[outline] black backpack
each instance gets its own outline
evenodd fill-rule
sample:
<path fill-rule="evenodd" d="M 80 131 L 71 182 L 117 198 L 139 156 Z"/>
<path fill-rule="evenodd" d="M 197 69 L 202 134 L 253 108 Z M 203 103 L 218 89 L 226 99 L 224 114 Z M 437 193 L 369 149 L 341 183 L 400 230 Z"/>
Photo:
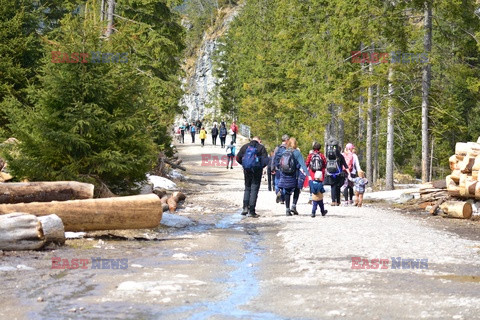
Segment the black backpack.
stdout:
<path fill-rule="evenodd" d="M 314 152 L 312 155 L 309 166 L 310 168 L 313 172 L 320 171 L 324 168 L 323 167 L 324 164 L 321 157 L 320 157 L 319 153 Z"/>
<path fill-rule="evenodd" d="M 289 149 L 287 149 L 282 155 L 280 159 L 279 166 L 282 173 L 289 175 L 291 175 L 295 173 L 297 168 L 296 161 L 293 152 L 295 150 Z"/>
<path fill-rule="evenodd" d="M 331 175 L 336 175 L 340 173 L 340 168 L 338 164 L 337 154 L 338 146 L 338 142 L 335 140 L 330 140 L 327 145 L 326 148 L 327 165 L 326 168 L 327 173 Z"/>

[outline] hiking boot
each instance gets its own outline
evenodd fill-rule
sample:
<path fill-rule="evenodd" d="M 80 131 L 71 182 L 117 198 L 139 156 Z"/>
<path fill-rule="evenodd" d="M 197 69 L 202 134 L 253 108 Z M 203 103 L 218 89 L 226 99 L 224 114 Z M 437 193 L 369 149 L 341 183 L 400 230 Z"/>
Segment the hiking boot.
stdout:
<path fill-rule="evenodd" d="M 292 215 L 299 215 L 298 210 L 297 212 L 296 207 L 294 207 L 289 211 L 292 211 L 290 212 L 294 214 Z"/>
<path fill-rule="evenodd" d="M 280 191 L 278 191 L 276 195 L 276 203 L 282 202 L 281 201 L 282 192 Z"/>
<path fill-rule="evenodd" d="M 337 204 L 336 202 L 333 202 L 329 205 L 334 206 L 338 205 Z"/>
<path fill-rule="evenodd" d="M 311 216 L 313 218 L 315 218 L 316 214 L 315 216 L 315 213 L 312 213 Z"/>
<path fill-rule="evenodd" d="M 248 208 L 243 208 L 243 210 L 241 214 L 241 215 L 246 216 L 248 213 Z"/>
<path fill-rule="evenodd" d="M 283 201 L 281 201 L 280 204 L 284 205 L 286 203 Z"/>
<path fill-rule="evenodd" d="M 328 210 L 324 210 L 322 213 L 322 216 L 325 216 L 328 212 Z"/>
<path fill-rule="evenodd" d="M 286 212 L 286 216 L 292 216 L 291 211 L 290 213 L 290 209 L 287 209 Z"/>
<path fill-rule="evenodd" d="M 233 167 L 230 167 L 230 169 L 233 169 Z"/>
<path fill-rule="evenodd" d="M 252 213 L 248 213 L 247 217 L 256 218 L 257 218 L 260 216 L 254 212 Z"/>

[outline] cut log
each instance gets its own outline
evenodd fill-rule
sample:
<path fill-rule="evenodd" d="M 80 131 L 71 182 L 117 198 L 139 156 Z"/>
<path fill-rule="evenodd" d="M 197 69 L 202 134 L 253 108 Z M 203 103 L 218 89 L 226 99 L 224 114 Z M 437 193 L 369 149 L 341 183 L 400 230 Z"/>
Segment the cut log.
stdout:
<path fill-rule="evenodd" d="M 463 173 L 470 173 L 472 170 L 476 158 L 472 157 L 465 157 L 463 161 L 459 163 L 459 170 Z"/>
<path fill-rule="evenodd" d="M 167 204 L 168 202 L 170 212 L 174 212 L 179 204 L 177 203 L 186 199 L 186 195 L 181 192 L 174 192 L 172 196 L 167 200 Z"/>
<path fill-rule="evenodd" d="M 89 199 L 93 198 L 94 186 L 91 184 L 83 183 L 72 181 L 61 181 L 59 182 L 40 182 L 18 183 L 0 183 L 0 203 L 22 203 L 39 202 L 62 201 L 78 199 Z"/>
<path fill-rule="evenodd" d="M 454 170 L 450 176 L 453 181 L 458 184 L 460 180 L 460 176 L 461 174 L 460 170 Z"/>
<path fill-rule="evenodd" d="M 442 197 L 444 198 L 440 198 L 430 210 L 430 214 L 435 215 L 436 215 L 439 208 L 441 204 L 445 202 L 447 199 L 447 197 Z"/>
<path fill-rule="evenodd" d="M 52 215 L 42 216 L 38 217 L 41 224 L 41 231 L 44 239 L 46 243 L 54 243 L 62 245 L 65 243 L 65 232 L 63 223 L 61 219 L 55 214 L 50 214 Z"/>
<path fill-rule="evenodd" d="M 17 212 L 13 212 L 5 215 L 0 215 L 0 250 L 34 250 L 42 248 L 45 243 L 42 237 L 41 227 L 41 223 L 35 215 Z"/>
<path fill-rule="evenodd" d="M 153 228 L 158 226 L 162 217 L 162 207 L 160 199 L 154 194 L 145 195 L 97 199 L 77 200 L 43 203 L 39 202 L 16 204 L 4 204 L 0 205 L 0 214 L 5 214 L 13 212 L 25 212 L 34 214 L 38 216 L 42 216 L 55 213 L 60 217 L 64 225 L 66 231 L 89 231 L 102 230 L 125 229 L 136 229 Z"/>
<path fill-rule="evenodd" d="M 460 176 L 459 184 L 460 196 L 464 197 L 468 197 L 467 187 L 467 183 L 466 183 L 468 176 L 467 174 L 462 173 Z"/>
<path fill-rule="evenodd" d="M 447 186 L 448 194 L 451 196 L 456 197 L 460 197 L 460 187 L 453 183 L 454 184 L 450 184 Z"/>
<path fill-rule="evenodd" d="M 479 181 L 478 180 L 479 171 L 472 171 L 472 179 Z"/>
<path fill-rule="evenodd" d="M 472 206 L 471 204 L 467 202 L 455 201 L 448 201 L 439 206 L 448 216 L 453 218 L 470 219 L 472 215 Z"/>
<path fill-rule="evenodd" d="M 452 155 L 449 159 L 450 170 L 453 170 L 451 171 L 458 169 L 457 165 L 458 161 L 457 157 L 455 156 L 457 155 Z"/>
<path fill-rule="evenodd" d="M 455 148 L 455 154 L 459 156 L 466 156 L 468 152 L 469 148 L 468 144 L 463 142 L 457 142 Z"/>

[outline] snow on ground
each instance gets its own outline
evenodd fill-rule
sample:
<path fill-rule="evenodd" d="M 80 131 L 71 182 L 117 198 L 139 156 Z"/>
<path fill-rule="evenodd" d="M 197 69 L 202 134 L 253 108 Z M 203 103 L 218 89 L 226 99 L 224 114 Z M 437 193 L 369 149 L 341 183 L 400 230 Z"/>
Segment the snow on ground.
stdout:
<path fill-rule="evenodd" d="M 414 194 L 419 192 L 419 188 L 410 188 L 406 189 L 398 189 L 389 191 L 385 191 L 371 192 L 370 193 L 366 192 L 364 195 L 364 199 L 366 200 L 383 201 L 393 202 L 398 200 L 401 198 L 402 194 Z"/>
<path fill-rule="evenodd" d="M 149 183 L 153 184 L 154 189 L 155 188 L 162 188 L 168 190 L 177 190 L 177 185 L 172 181 L 166 178 L 154 175 L 151 175 L 147 174 L 147 178 L 149 182 Z"/>
<path fill-rule="evenodd" d="M 194 222 L 188 218 L 174 214 L 164 212 L 162 216 L 161 224 L 168 227 L 181 228 L 183 228 L 189 226 L 194 225 Z"/>

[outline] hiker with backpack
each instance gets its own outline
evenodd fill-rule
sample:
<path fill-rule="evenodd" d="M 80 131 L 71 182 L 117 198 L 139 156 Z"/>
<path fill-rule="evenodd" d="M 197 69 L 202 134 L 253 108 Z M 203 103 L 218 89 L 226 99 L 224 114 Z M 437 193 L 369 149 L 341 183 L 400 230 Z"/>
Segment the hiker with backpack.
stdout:
<path fill-rule="evenodd" d="M 276 147 L 274 151 L 274 155 L 272 161 L 273 161 L 272 166 L 273 169 L 274 167 L 275 181 L 275 186 L 276 202 L 279 203 L 284 204 L 284 196 L 283 192 L 278 186 L 280 178 L 280 174 L 279 165 L 280 159 L 286 148 L 288 141 L 291 138 L 286 134 L 285 133 L 282 137 L 282 144 Z"/>
<path fill-rule="evenodd" d="M 296 209 L 296 205 L 298 201 L 301 189 L 303 187 L 303 183 L 308 171 L 305 162 L 301 153 L 297 147 L 297 140 L 294 138 L 289 138 L 286 148 L 280 159 L 279 164 L 280 177 L 278 187 L 281 188 L 285 198 L 286 216 L 298 215 L 298 211 Z M 293 203 L 290 208 L 290 200 L 293 192 Z"/>
<path fill-rule="evenodd" d="M 224 148 L 226 143 L 227 130 L 223 121 L 222 123 L 219 130 L 219 135 L 221 144 L 221 148 Z"/>
<path fill-rule="evenodd" d="M 326 174 L 324 182 L 324 185 L 330 185 L 331 187 L 332 206 L 339 206 L 341 202 L 340 191 L 341 188 L 347 175 L 346 172 L 349 173 L 347 164 L 346 164 L 344 156 L 340 153 L 340 148 L 337 141 L 333 139 L 328 141 L 326 149 L 326 157 L 327 161 L 326 170 Z"/>
<path fill-rule="evenodd" d="M 218 130 L 216 122 L 215 122 L 212 129 L 211 130 L 212 139 L 212 143 L 215 147 L 216 146 L 216 142 L 218 134 L 219 134 L 219 130 Z"/>
<path fill-rule="evenodd" d="M 346 144 L 344 152 L 342 154 L 348 167 L 348 169 L 352 178 L 357 178 L 357 172 L 360 172 L 361 170 L 357 155 L 353 152 L 354 146 L 351 142 Z M 345 200 L 346 205 L 353 204 L 353 197 L 354 191 L 353 189 L 354 183 L 348 179 L 346 179 L 344 184 L 344 188 L 343 192 Z"/>
<path fill-rule="evenodd" d="M 234 120 L 231 125 L 230 128 L 231 133 L 233 142 L 236 143 L 236 138 L 238 131 L 238 127 L 235 120 Z"/>
<path fill-rule="evenodd" d="M 196 129 L 195 125 L 192 122 L 190 129 L 191 136 L 192 142 L 193 143 L 195 143 L 195 139 Z"/>
<path fill-rule="evenodd" d="M 321 182 L 323 182 L 325 174 L 325 172 L 327 161 L 325 156 L 321 151 L 322 145 L 318 142 L 314 142 L 313 145 L 313 151 L 309 153 L 309 154 L 306 161 L 306 165 L 308 168 L 310 177 L 311 177 L 312 181 L 316 172 L 319 171 L 322 173 L 321 178 Z M 312 193 L 310 193 L 310 198 L 312 195 Z"/>
<path fill-rule="evenodd" d="M 230 162 L 231 164 L 230 169 L 233 169 L 233 164 L 235 156 L 236 148 L 233 141 L 231 141 L 230 145 L 228 145 L 226 149 L 227 155 L 227 170 L 229 167 Z"/>
<path fill-rule="evenodd" d="M 263 169 L 268 163 L 268 155 L 264 146 L 260 143 L 261 141 L 259 137 L 255 136 L 249 143 L 242 146 L 236 157 L 237 162 L 242 165 L 244 173 L 245 186 L 242 215 L 247 215 L 251 217 L 257 218 L 258 216 L 255 211 L 257 199 L 262 177 Z"/>

